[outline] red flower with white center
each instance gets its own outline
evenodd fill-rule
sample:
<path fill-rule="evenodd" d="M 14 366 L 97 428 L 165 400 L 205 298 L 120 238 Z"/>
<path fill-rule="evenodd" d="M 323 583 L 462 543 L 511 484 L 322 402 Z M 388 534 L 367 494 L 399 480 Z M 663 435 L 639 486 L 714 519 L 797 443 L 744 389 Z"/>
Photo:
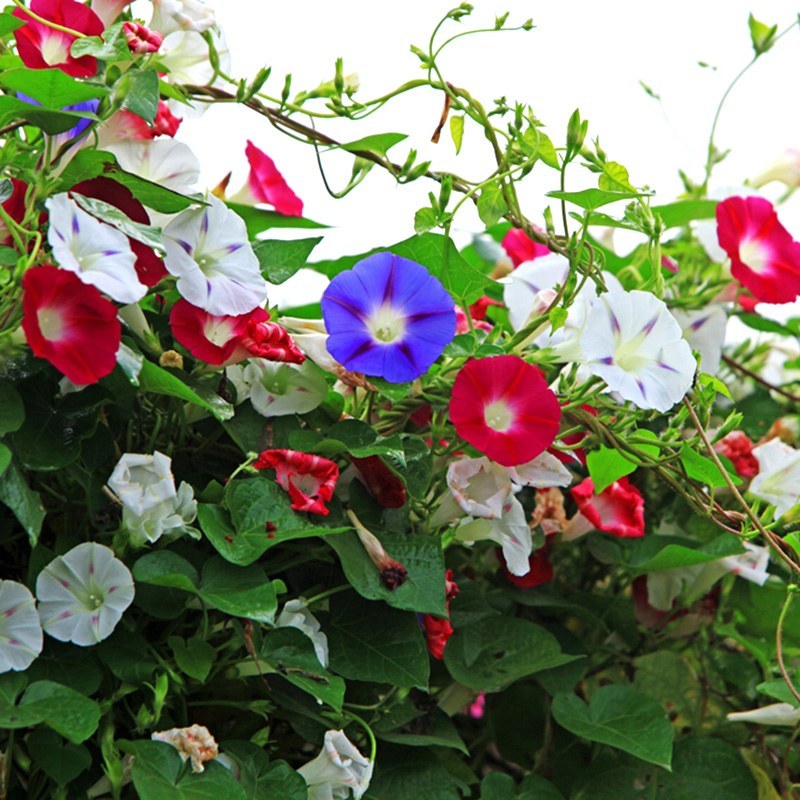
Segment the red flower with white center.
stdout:
<path fill-rule="evenodd" d="M 12 188 L 12 194 L 2 204 L 3 209 L 16 223 L 21 223 L 25 215 L 25 196 L 29 185 L 15 178 L 11 178 Z M 13 246 L 13 239 L 7 226 L 1 218 L 0 220 L 0 245 L 5 246 Z"/>
<path fill-rule="evenodd" d="M 329 510 L 324 504 L 332 498 L 339 472 L 335 463 L 322 457 L 286 449 L 263 450 L 253 466 L 258 469 L 274 469 L 276 473 L 276 482 L 290 494 L 291 506 L 294 510 L 324 515 L 328 514 Z"/>
<path fill-rule="evenodd" d="M 94 287 L 84 283 L 72 272 L 47 265 L 29 269 L 23 276 L 23 312 L 22 327 L 29 345 L 35 355 L 47 360 L 75 384 L 82 385 L 95 383 L 114 369 L 121 336 L 121 326 L 117 318 L 117 308 Z"/>
<path fill-rule="evenodd" d="M 122 28 L 123 32 L 130 51 L 135 54 L 141 55 L 157 52 L 163 42 L 163 35 L 157 31 L 152 31 L 142 24 L 133 22 L 124 22 Z"/>
<path fill-rule="evenodd" d="M 522 229 L 511 228 L 505 235 L 501 243 L 506 252 L 511 259 L 515 267 L 525 262 L 533 260 L 541 256 L 547 255 L 551 252 L 546 246 L 533 241 Z"/>
<path fill-rule="evenodd" d="M 450 604 L 453 598 L 459 594 L 458 584 L 453 580 L 454 576 L 453 571 L 448 569 L 445 576 L 446 604 L 447 616 L 443 618 L 428 614 L 422 614 L 422 624 L 428 650 L 435 659 L 442 660 L 445 647 L 450 637 L 454 631 L 450 624 L 449 618 L 450 610 Z"/>
<path fill-rule="evenodd" d="M 515 575 L 509 570 L 501 548 L 496 548 L 496 554 L 502 567 L 505 578 L 514 585 L 522 589 L 533 588 L 551 582 L 554 575 L 553 567 L 548 557 L 549 539 L 544 546 L 529 557 L 529 570 L 525 575 L 519 576 Z"/>
<path fill-rule="evenodd" d="M 714 445 L 715 451 L 731 460 L 738 475 L 744 478 L 751 478 L 757 475 L 759 471 L 759 464 L 752 452 L 754 443 L 741 431 L 732 431 Z"/>
<path fill-rule="evenodd" d="M 93 179 L 76 184 L 71 190 L 85 196 L 103 201 L 117 208 L 133 221 L 145 225 L 150 225 L 150 218 L 144 207 L 127 188 L 111 178 L 98 177 Z M 129 244 L 136 258 L 134 266 L 139 281 L 148 287 L 154 286 L 167 274 L 163 261 L 152 248 L 128 236 Z"/>
<path fill-rule="evenodd" d="M 636 538 L 644 536 L 644 499 L 640 491 L 630 483 L 627 477 L 623 477 L 609 486 L 599 495 L 595 494 L 592 478 L 587 478 L 578 485 L 570 489 L 571 496 L 578 506 L 579 512 L 570 523 L 565 531 L 566 538 L 571 539 L 591 530 L 603 531 L 620 538 Z"/>
<path fill-rule="evenodd" d="M 351 457 L 351 461 L 360 474 L 362 480 L 379 505 L 383 508 L 399 508 L 406 504 L 406 490 L 403 481 L 389 469 L 379 456 L 374 455 L 362 458 Z"/>
<path fill-rule="evenodd" d="M 532 460 L 552 444 L 558 431 L 561 414 L 561 409 L 555 394 L 551 391 L 539 370 L 516 356 L 507 355 L 471 360 L 460 370 L 453 385 L 449 409 L 450 417 L 457 434 L 491 459 L 505 466 L 515 466 Z"/>
<path fill-rule="evenodd" d="M 731 259 L 731 273 L 758 301 L 773 303 L 784 303 L 794 301 L 800 294 L 800 243 L 796 242 L 779 221 L 776 211 L 770 202 L 760 197 L 732 197 L 719 203 L 716 210 L 718 242 Z"/>
<path fill-rule="evenodd" d="M 250 167 L 250 172 L 247 185 L 235 196 L 230 200 L 246 204 L 261 203 L 272 205 L 278 213 L 288 216 L 302 216 L 303 208 L 303 202 L 290 188 L 270 157 L 248 140 L 245 151 Z"/>
<path fill-rule="evenodd" d="M 70 50 L 77 37 L 60 30 L 55 29 L 33 18 L 23 8 L 16 8 L 12 14 L 26 23 L 14 32 L 18 53 L 25 66 L 34 69 L 57 68 L 73 77 L 91 77 L 97 73 L 97 61 L 93 56 L 71 57 Z M 89 36 L 100 36 L 105 27 L 100 18 L 90 9 L 76 0 L 31 0 L 30 10 L 41 18 Z"/>

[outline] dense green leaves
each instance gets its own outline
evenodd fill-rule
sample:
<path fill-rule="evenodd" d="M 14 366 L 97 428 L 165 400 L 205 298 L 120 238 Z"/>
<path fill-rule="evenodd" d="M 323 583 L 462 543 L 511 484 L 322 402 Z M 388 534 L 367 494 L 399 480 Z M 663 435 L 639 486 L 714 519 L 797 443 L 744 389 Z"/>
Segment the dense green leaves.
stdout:
<path fill-rule="evenodd" d="M 661 706 L 646 695 L 626 687 L 613 685 L 601 687 L 593 693 L 588 704 L 574 694 L 560 694 L 553 699 L 552 712 L 555 719 L 560 725 L 579 737 L 606 744 L 632 754 L 643 760 L 668 768 L 671 762 L 674 731 Z"/>
<path fill-rule="evenodd" d="M 34 70 L 22 68 L 3 71 L 0 75 L 0 84 L 15 92 L 24 94 L 39 102 L 43 107 L 58 110 L 70 105 L 104 97 L 108 91 L 104 86 L 74 79 L 59 69 L 40 69 Z"/>

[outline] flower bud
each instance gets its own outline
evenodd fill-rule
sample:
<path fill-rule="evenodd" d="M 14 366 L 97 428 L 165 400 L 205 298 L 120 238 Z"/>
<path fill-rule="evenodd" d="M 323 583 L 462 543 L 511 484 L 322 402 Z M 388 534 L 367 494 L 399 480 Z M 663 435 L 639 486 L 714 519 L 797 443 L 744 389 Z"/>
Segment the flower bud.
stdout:
<path fill-rule="evenodd" d="M 152 31 L 145 26 L 141 24 L 133 22 L 125 22 L 123 25 L 123 31 L 129 48 L 132 53 L 141 55 L 157 52 L 161 46 L 163 39 L 162 34 L 157 31 Z"/>

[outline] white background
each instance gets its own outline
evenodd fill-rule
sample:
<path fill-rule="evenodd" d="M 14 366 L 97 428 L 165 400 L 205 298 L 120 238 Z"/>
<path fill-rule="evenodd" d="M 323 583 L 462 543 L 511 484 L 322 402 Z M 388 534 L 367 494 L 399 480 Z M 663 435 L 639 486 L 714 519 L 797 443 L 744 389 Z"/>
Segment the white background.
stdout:
<path fill-rule="evenodd" d="M 761 20 L 784 29 L 796 18 L 797 7 L 785 0 L 644 2 L 637 0 L 549 3 L 526 0 L 476 0 L 474 14 L 459 24 L 449 22 L 446 32 L 493 25 L 495 14 L 510 10 L 509 25 L 532 18 L 536 28 L 529 32 L 490 33 L 458 40 L 442 57 L 444 76 L 488 105 L 501 95 L 530 104 L 557 146 L 563 143 L 567 119 L 576 106 L 590 123 L 589 137 L 598 137 L 609 157 L 627 165 L 633 184 L 655 188 L 659 202 L 670 202 L 681 190 L 678 168 L 697 181 L 702 178 L 708 135 L 717 104 L 728 83 L 752 56 L 747 20 L 750 9 Z M 408 45 L 426 46 L 428 35 L 439 18 L 457 3 L 438 0 L 407 0 L 403 4 L 362 0 L 279 2 L 268 0 L 219 0 L 213 5 L 231 50 L 233 77 L 248 77 L 267 64 L 274 70 L 266 90 L 279 96 L 285 73 L 293 73 L 292 94 L 332 78 L 335 57 L 344 56 L 346 73 L 359 74 L 361 100 L 378 96 L 423 73 Z M 243 182 L 247 169 L 243 154 L 246 138 L 271 155 L 293 189 L 305 202 L 305 215 L 333 226 L 313 257 L 335 257 L 398 241 L 413 234 L 413 215 L 436 186 L 425 180 L 401 187 L 376 167 L 356 192 L 339 201 L 326 195 L 312 149 L 286 138 L 251 110 L 228 107 L 213 108 L 200 119 L 186 121 L 178 136 L 193 147 L 203 166 L 203 179 L 211 186 L 233 169 L 232 190 Z M 717 144 L 733 152 L 716 170 L 712 186 L 737 185 L 761 171 L 787 147 L 800 148 L 800 107 L 797 90 L 800 73 L 800 32 L 795 28 L 752 68 L 731 94 L 718 126 Z M 441 112 L 442 95 L 431 90 L 416 89 L 360 123 L 322 121 L 318 127 L 343 141 L 392 130 L 410 135 L 390 153 L 400 163 L 412 146 L 435 167 L 480 180 L 492 171 L 489 147 L 477 128 L 467 126 L 462 153 L 457 158 L 446 126 L 438 146 L 429 142 Z M 543 193 L 556 187 L 557 174 L 539 164 L 522 186 L 523 211 L 537 224 L 548 201 Z M 342 187 L 349 174 L 349 157 L 330 153 L 324 160 L 333 186 Z M 800 239 L 800 202 L 793 198 L 780 215 Z M 594 185 L 595 177 L 576 165 L 568 175 L 568 190 Z M 476 214 L 470 209 L 455 224 L 463 231 L 480 229 Z M 660 102 L 645 94 L 639 80 L 661 96 Z M 775 183 L 766 193 L 778 195 Z"/>

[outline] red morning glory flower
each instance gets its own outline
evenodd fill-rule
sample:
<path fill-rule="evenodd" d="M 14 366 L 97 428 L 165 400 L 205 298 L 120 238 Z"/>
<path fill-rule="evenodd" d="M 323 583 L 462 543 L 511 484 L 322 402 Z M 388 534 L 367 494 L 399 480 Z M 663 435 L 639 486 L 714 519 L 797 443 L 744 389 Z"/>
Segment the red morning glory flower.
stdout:
<path fill-rule="evenodd" d="M 117 308 L 93 286 L 82 282 L 73 272 L 48 265 L 31 268 L 23 275 L 22 285 L 24 290 L 22 327 L 29 345 L 35 355 L 47 360 L 75 384 L 82 385 L 95 383 L 113 370 L 121 336 L 121 327 L 117 317 Z"/>
<path fill-rule="evenodd" d="M 800 294 L 800 243 L 796 242 L 779 221 L 776 211 L 770 202 L 760 197 L 731 197 L 719 203 L 716 210 L 719 243 L 731 259 L 731 274 L 759 301 L 773 303 L 784 303 L 794 301 Z"/>
<path fill-rule="evenodd" d="M 287 216 L 302 216 L 303 208 L 303 202 L 288 185 L 271 158 L 248 139 L 245 152 L 250 166 L 250 171 L 247 185 L 230 199 L 235 202 L 251 205 L 255 203 L 264 203 L 272 206 L 280 214 Z"/>
<path fill-rule="evenodd" d="M 603 531 L 620 538 L 636 538 L 644 536 L 644 499 L 640 491 L 624 476 L 606 488 L 598 496 L 595 492 L 592 478 L 587 478 L 578 485 L 569 490 L 580 511 L 570 523 L 565 537 L 571 539 L 591 530 Z"/>
<path fill-rule="evenodd" d="M 535 242 L 521 229 L 512 228 L 505 235 L 501 243 L 506 252 L 512 261 L 515 268 L 522 263 L 533 260 L 540 256 L 548 255 L 550 251 L 545 245 Z"/>
<path fill-rule="evenodd" d="M 491 459 L 505 466 L 515 466 L 532 460 L 551 445 L 558 431 L 561 414 L 560 404 L 538 369 L 516 356 L 508 355 L 477 359 L 467 362 L 457 375 L 453 386 L 450 405 L 450 417 L 458 435 Z"/>
<path fill-rule="evenodd" d="M 292 509 L 323 515 L 327 515 L 330 511 L 324 504 L 332 498 L 339 472 L 338 468 L 334 462 L 322 457 L 288 449 L 263 450 L 253 466 L 258 469 L 274 469 L 276 473 L 276 482 L 290 494 Z"/>
<path fill-rule="evenodd" d="M 34 69 L 56 68 L 74 77 L 91 77 L 97 73 L 97 61 L 92 55 L 75 58 L 70 55 L 71 46 L 76 40 L 75 36 L 53 28 L 33 18 L 23 9 L 17 7 L 12 14 L 26 23 L 14 32 L 19 55 L 26 67 Z M 42 18 L 89 36 L 100 36 L 105 27 L 100 18 L 90 9 L 75 0 L 31 0 L 30 10 Z"/>

